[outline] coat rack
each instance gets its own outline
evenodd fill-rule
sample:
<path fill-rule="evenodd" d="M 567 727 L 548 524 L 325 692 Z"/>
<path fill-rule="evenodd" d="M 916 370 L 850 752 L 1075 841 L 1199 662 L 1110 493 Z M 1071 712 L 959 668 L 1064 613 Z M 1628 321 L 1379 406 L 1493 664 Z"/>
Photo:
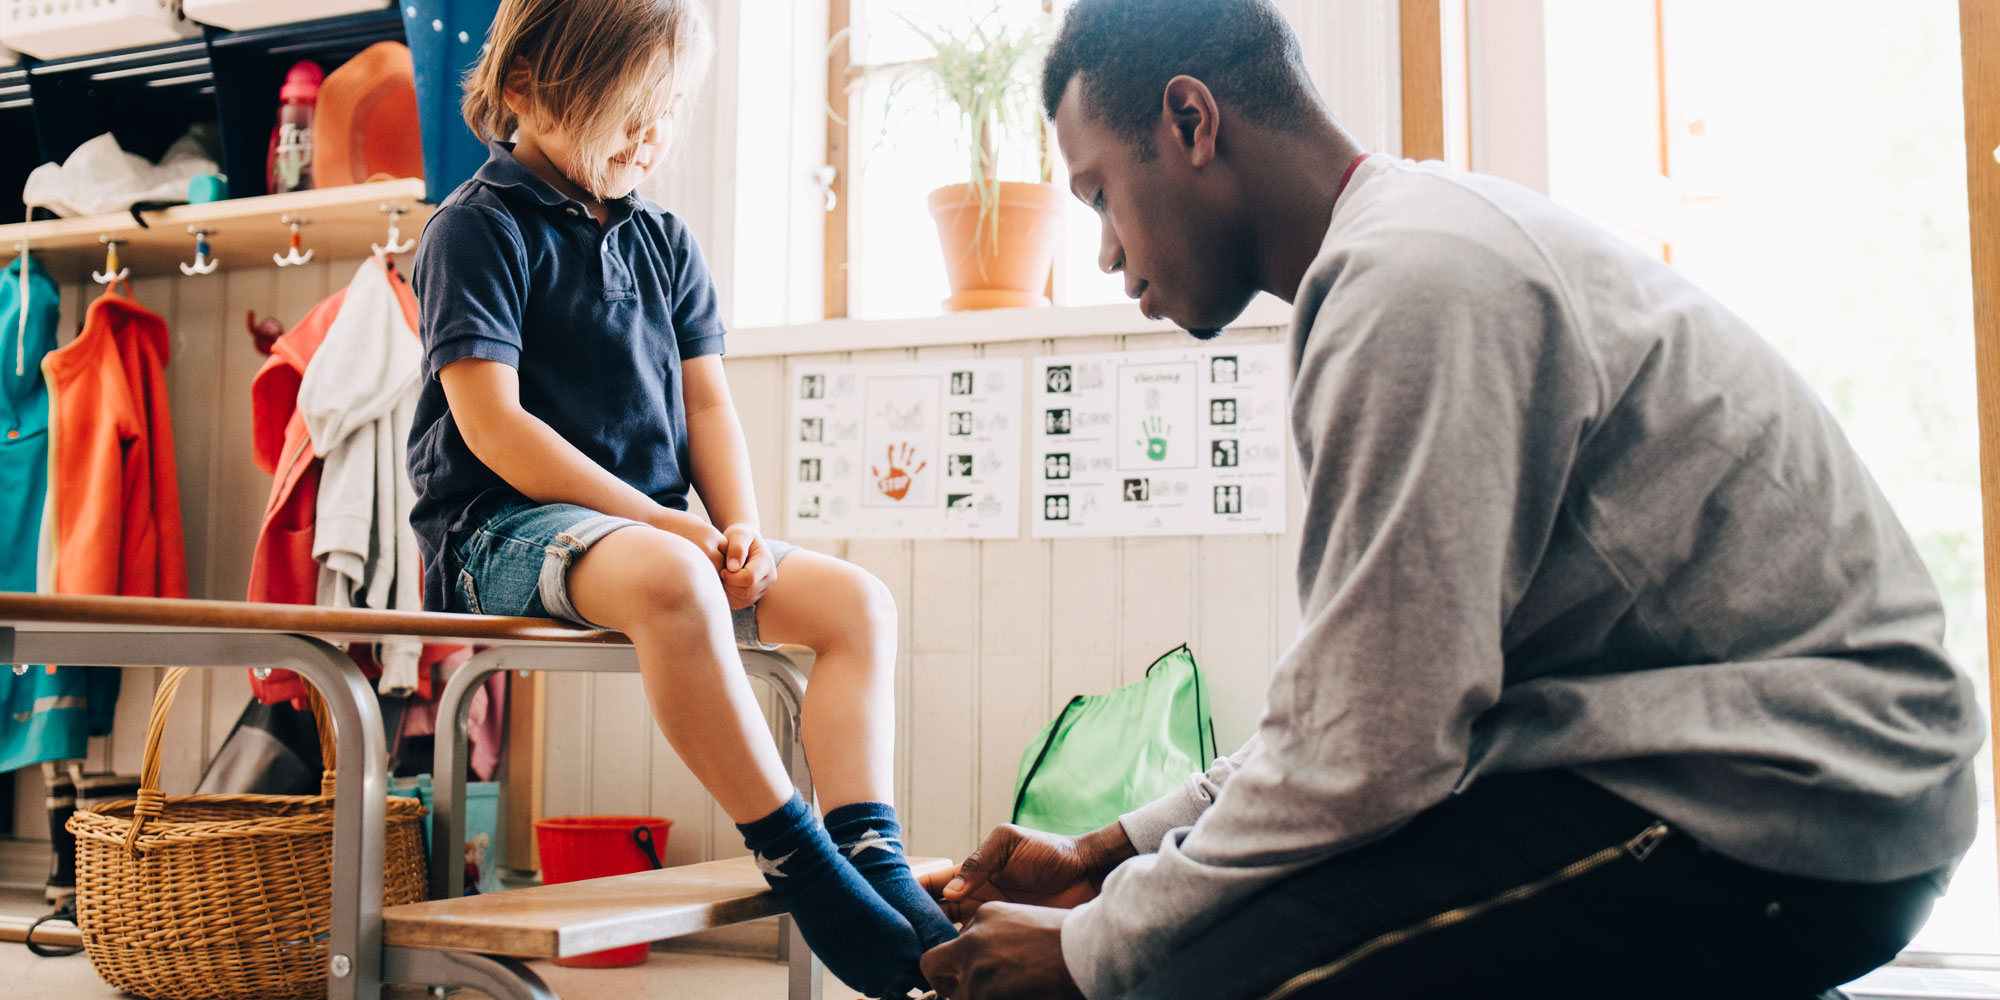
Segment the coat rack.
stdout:
<path fill-rule="evenodd" d="M 107 276 L 129 271 L 128 279 L 217 273 L 237 269 L 363 258 L 377 246 L 390 253 L 413 251 L 408 242 L 435 207 L 423 202 L 424 181 L 400 179 L 271 195 L 143 210 L 144 228 L 127 211 L 87 217 L 49 218 L 0 226 L 0 249 L 30 237 L 36 258 L 59 284 L 88 282 L 92 275 Z M 118 240 L 116 268 L 109 268 L 107 240 Z M 393 222 L 396 232 L 385 244 L 385 221 Z M 223 243 L 238 248 L 234 253 L 223 252 Z M 260 243 L 269 249 L 254 253 Z M 275 260 L 264 256 L 275 249 Z"/>

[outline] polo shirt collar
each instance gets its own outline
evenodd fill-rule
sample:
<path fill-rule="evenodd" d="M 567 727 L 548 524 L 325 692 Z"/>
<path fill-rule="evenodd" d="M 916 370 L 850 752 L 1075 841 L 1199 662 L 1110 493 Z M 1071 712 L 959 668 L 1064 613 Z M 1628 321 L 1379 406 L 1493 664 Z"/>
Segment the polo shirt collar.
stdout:
<path fill-rule="evenodd" d="M 489 139 L 489 159 L 475 174 L 476 179 L 495 187 L 506 187 L 519 189 L 543 205 L 554 207 L 562 206 L 573 201 L 540 176 L 520 162 L 514 154 L 514 144 Z M 640 208 L 639 195 L 634 191 L 626 196 L 606 203 L 607 207 L 624 206 L 625 212 L 614 212 L 614 222 L 635 212 Z"/>

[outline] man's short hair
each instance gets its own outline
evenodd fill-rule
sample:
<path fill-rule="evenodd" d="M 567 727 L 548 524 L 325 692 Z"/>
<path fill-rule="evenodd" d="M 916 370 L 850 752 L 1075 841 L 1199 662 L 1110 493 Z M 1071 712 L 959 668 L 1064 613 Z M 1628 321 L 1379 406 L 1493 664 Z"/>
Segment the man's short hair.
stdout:
<path fill-rule="evenodd" d="M 1042 76 L 1045 111 L 1052 120 L 1072 79 L 1081 76 L 1085 106 L 1122 138 L 1139 146 L 1144 157 L 1155 155 L 1154 130 L 1159 119 L 1165 85 L 1178 74 L 1200 79 L 1220 102 L 1262 126 L 1281 129 L 1300 128 L 1325 109 L 1305 67 L 1299 42 L 1289 23 L 1270 0 L 1079 0 L 1069 11 L 1049 51 Z"/>

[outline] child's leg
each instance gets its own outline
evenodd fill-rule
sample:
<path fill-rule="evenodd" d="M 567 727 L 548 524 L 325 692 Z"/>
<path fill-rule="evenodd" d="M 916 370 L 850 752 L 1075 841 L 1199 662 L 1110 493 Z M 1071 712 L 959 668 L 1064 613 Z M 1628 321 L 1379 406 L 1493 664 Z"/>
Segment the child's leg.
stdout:
<path fill-rule="evenodd" d="M 763 642 L 805 644 L 817 653 L 803 708 L 802 735 L 830 833 L 852 865 L 910 922 L 926 950 L 957 936 L 950 922 L 915 880 L 905 859 L 900 826 L 893 805 L 894 669 L 896 654 L 896 611 L 887 587 L 864 570 L 837 559 L 801 550 L 785 558 L 775 582 L 756 608 L 758 631 Z"/>
<path fill-rule="evenodd" d="M 611 533 L 595 543 L 568 571 L 569 598 L 581 617 L 625 633 L 634 643 L 652 712 L 672 747 L 732 819 L 742 825 L 767 816 L 791 799 L 794 791 L 738 658 L 725 595 L 713 566 L 694 544 L 664 531 L 636 525 Z"/>
<path fill-rule="evenodd" d="M 714 567 L 697 547 L 676 535 L 637 525 L 600 538 L 568 571 L 568 598 L 580 616 L 626 633 L 634 643 L 652 712 L 672 746 L 737 824 L 768 882 L 786 904 L 814 951 L 846 982 L 872 996 L 897 996 L 922 984 L 919 941 L 908 922 L 842 859 L 817 817 L 791 786 L 737 655 L 730 609 Z"/>
<path fill-rule="evenodd" d="M 804 645 L 816 653 L 803 707 L 802 734 L 818 798 L 826 810 L 864 801 L 889 802 L 893 799 L 894 679 L 897 639 L 897 613 L 892 596 L 880 581 L 853 564 L 801 549 L 784 559 L 775 582 L 756 607 L 758 631 L 764 642 Z"/>

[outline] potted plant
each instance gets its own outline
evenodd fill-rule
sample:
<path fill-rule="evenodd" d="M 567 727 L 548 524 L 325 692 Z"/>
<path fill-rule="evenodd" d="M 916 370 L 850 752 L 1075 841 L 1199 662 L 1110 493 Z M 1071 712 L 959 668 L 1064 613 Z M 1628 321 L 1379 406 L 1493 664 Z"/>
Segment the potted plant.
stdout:
<path fill-rule="evenodd" d="M 955 118 L 968 154 L 969 179 L 944 185 L 929 193 L 928 205 L 938 229 L 952 294 L 942 304 L 947 311 L 1050 305 L 1046 296 L 1055 244 L 1060 235 L 1061 195 L 1050 182 L 1051 166 L 1039 108 L 1038 89 L 1044 42 L 1038 26 L 1009 23 L 998 2 L 984 15 L 958 24 L 902 15 L 898 16 L 930 49 L 928 57 L 876 67 L 870 74 L 891 78 L 885 104 L 893 113 L 913 91 L 928 96 L 942 117 Z M 1031 181 L 1001 180 L 1001 143 L 1007 140 L 1034 142 L 1038 177 Z"/>

